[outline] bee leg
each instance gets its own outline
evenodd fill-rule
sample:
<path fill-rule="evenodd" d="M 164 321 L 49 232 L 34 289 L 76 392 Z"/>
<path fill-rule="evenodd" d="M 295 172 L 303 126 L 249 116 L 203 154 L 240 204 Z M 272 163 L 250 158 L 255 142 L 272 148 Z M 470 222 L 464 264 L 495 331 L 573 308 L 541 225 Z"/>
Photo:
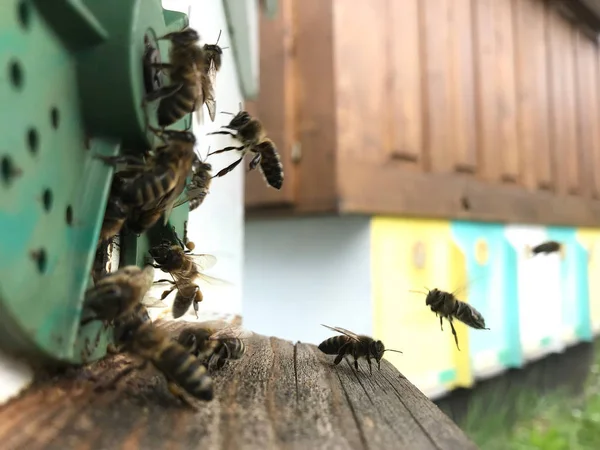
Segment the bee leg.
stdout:
<path fill-rule="evenodd" d="M 224 176 L 226 174 L 232 171 L 236 166 L 240 164 L 244 157 L 242 154 L 242 157 L 233 163 L 229 166 L 225 168 L 220 171 L 215 175 L 212 178 Z"/>
<path fill-rule="evenodd" d="M 251 160 L 248 167 L 248 172 L 252 170 L 255 170 L 256 168 L 260 163 L 262 158 L 262 154 L 261 153 L 257 153 Z"/>
<path fill-rule="evenodd" d="M 100 320 L 100 318 L 96 316 L 91 316 L 93 317 L 89 317 L 80 321 L 80 326 L 84 326 L 91 322 L 96 320 Z"/>
<path fill-rule="evenodd" d="M 162 87 L 148 94 L 144 98 L 144 103 L 153 101 L 159 99 L 163 99 L 169 97 L 173 95 L 177 92 L 183 87 L 183 83 L 177 83 Z"/>
<path fill-rule="evenodd" d="M 441 331 L 443 331 L 443 318 L 440 314 L 439 318 L 440 322 Z"/>
<path fill-rule="evenodd" d="M 207 157 L 212 155 L 222 153 L 233 150 L 242 150 L 246 147 L 242 146 L 229 146 L 222 149 L 214 151 L 207 154 Z"/>
<path fill-rule="evenodd" d="M 119 382 L 124 378 L 131 373 L 135 371 L 140 371 L 145 369 L 148 363 L 145 361 L 137 365 L 130 366 L 123 370 L 110 381 L 107 383 L 96 386 L 94 390 L 98 392 L 105 391 L 105 390 L 114 389 Z"/>
<path fill-rule="evenodd" d="M 457 334 L 453 325 L 453 322 L 450 318 L 449 320 L 450 324 L 453 336 L 454 336 L 455 342 L 458 350 L 460 351 L 459 345 L 458 342 Z"/>
<path fill-rule="evenodd" d="M 183 391 L 178 385 L 171 381 L 170 382 L 169 380 L 167 385 L 170 392 L 183 403 L 187 406 L 193 409 L 196 409 L 194 405 L 187 400 L 183 393 Z"/>
<path fill-rule="evenodd" d="M 368 354 L 366 358 L 368 363 L 370 375 L 372 375 L 372 365 L 371 360 Z"/>
<path fill-rule="evenodd" d="M 236 137 L 237 135 L 230 131 L 225 130 L 222 130 L 218 131 L 207 133 L 207 135 L 229 135 L 233 137 Z"/>
<path fill-rule="evenodd" d="M 345 344 L 339 349 L 338 354 L 335 359 L 334 361 L 334 365 L 338 365 L 344 358 L 346 354 L 346 351 L 348 347 L 348 344 Z"/>

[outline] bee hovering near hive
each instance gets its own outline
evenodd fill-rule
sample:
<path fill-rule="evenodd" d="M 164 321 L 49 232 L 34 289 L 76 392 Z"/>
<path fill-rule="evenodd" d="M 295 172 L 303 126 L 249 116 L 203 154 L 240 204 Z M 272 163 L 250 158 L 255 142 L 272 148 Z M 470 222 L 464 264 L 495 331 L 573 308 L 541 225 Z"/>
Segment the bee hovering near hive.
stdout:
<path fill-rule="evenodd" d="M 145 102 L 160 99 L 157 113 L 159 126 L 163 128 L 172 124 L 183 118 L 186 114 L 195 112 L 198 124 L 203 122 L 202 106 L 206 104 L 212 122 L 216 115 L 216 105 L 215 94 L 216 76 L 222 65 L 222 50 L 226 48 L 218 45 L 221 32 L 215 44 L 205 44 L 202 48 L 198 44 L 200 37 L 196 30 L 187 27 L 182 30 L 167 34 L 157 39 L 170 41 L 169 63 L 150 63 L 152 67 L 166 71 L 169 75 L 172 84 L 158 89 L 146 96 Z"/>
<path fill-rule="evenodd" d="M 453 324 L 453 320 L 456 319 L 468 326 L 475 329 L 489 330 L 485 325 L 485 321 L 482 315 L 472 306 L 467 303 L 457 299 L 454 294 L 436 289 L 431 290 L 427 289 L 427 293 L 416 291 L 410 291 L 426 295 L 426 305 L 430 307 L 433 312 L 439 317 L 441 330 L 443 331 L 443 318 L 446 318 L 450 324 L 452 333 L 458 350 L 460 350 L 456 331 Z"/>
<path fill-rule="evenodd" d="M 367 361 L 371 375 L 372 372 L 371 358 L 375 359 L 378 365 L 380 371 L 380 362 L 383 356 L 384 352 L 389 351 L 403 353 L 399 350 L 385 349 L 383 342 L 364 335 L 358 335 L 350 331 L 340 327 L 334 327 L 323 325 L 322 326 L 342 334 L 341 336 L 335 336 L 325 340 L 317 347 L 324 353 L 330 355 L 337 355 L 334 361 L 334 365 L 338 365 L 346 355 L 352 355 L 354 358 L 354 366 L 358 372 L 358 359 L 364 357 Z"/>
<path fill-rule="evenodd" d="M 222 130 L 209 133 L 207 135 L 229 135 L 240 142 L 243 145 L 226 147 L 208 154 L 210 155 L 217 154 L 233 150 L 241 151 L 241 155 L 239 159 L 227 167 L 218 172 L 214 177 L 220 177 L 230 172 L 241 163 L 247 153 L 251 153 L 254 155 L 249 164 L 249 170 L 253 170 L 258 167 L 268 185 L 276 189 L 281 189 L 284 177 L 283 168 L 276 146 L 267 136 L 263 126 L 259 120 L 252 117 L 247 111 L 241 111 L 235 115 L 228 125 L 221 127 Z"/>
<path fill-rule="evenodd" d="M 228 327 L 217 330 L 213 328 L 206 327 L 199 325 L 191 325 L 184 328 L 180 333 L 177 339 L 179 343 L 191 353 L 206 363 L 207 368 L 214 360 L 216 369 L 222 368 L 227 361 L 241 359 L 246 351 L 246 346 L 243 340 L 251 336 L 253 333 L 240 327 Z"/>
<path fill-rule="evenodd" d="M 164 279 L 156 281 L 170 283 L 174 286 L 162 293 L 162 299 L 166 298 L 173 290 L 178 289 L 172 308 L 172 316 L 177 319 L 187 312 L 192 304 L 197 318 L 198 305 L 203 299 L 202 293 L 196 281 L 201 280 L 214 285 L 230 285 L 227 281 L 212 277 L 202 273 L 215 265 L 217 260 L 213 255 L 205 254 L 192 254 L 179 239 L 179 245 L 166 241 L 148 250 L 156 262 L 154 267 L 158 268 L 171 275 L 174 281 Z"/>
<path fill-rule="evenodd" d="M 545 254 L 556 253 L 563 253 L 564 249 L 563 245 L 556 241 L 547 241 L 530 248 L 531 254 L 533 256 L 541 253 Z"/>
<path fill-rule="evenodd" d="M 182 389 L 189 394 L 201 400 L 209 401 L 213 399 L 213 383 L 201 361 L 191 354 L 165 331 L 154 326 L 148 317 L 147 311 L 143 307 L 138 309 L 138 314 L 132 314 L 118 324 L 118 333 L 115 333 L 116 343 L 122 349 L 144 360 L 141 364 L 128 367 L 116 376 L 108 385 L 99 387 L 104 389 L 115 385 L 128 374 L 136 370 L 144 370 L 149 362 L 166 377 L 170 392 L 186 404 L 193 407 L 184 396 Z"/>

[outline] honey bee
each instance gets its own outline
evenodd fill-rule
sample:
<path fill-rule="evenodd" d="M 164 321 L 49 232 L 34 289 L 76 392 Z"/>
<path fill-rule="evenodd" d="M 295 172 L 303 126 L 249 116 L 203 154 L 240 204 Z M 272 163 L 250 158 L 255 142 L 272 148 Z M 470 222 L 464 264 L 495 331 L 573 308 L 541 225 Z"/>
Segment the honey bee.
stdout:
<path fill-rule="evenodd" d="M 476 329 L 489 330 L 485 325 L 485 321 L 482 315 L 472 306 L 464 302 L 457 299 L 454 294 L 436 289 L 431 290 L 427 289 L 427 293 L 416 291 L 411 291 L 426 294 L 426 305 L 430 307 L 433 312 L 439 317 L 441 330 L 443 331 L 443 318 L 446 318 L 450 324 L 452 333 L 454 337 L 457 348 L 460 351 L 457 334 L 453 325 L 453 319 L 456 319 L 470 327 Z"/>
<path fill-rule="evenodd" d="M 214 285 L 228 285 L 228 282 L 201 273 L 215 265 L 217 260 L 213 255 L 205 254 L 192 254 L 178 238 L 180 244 L 173 244 L 169 241 L 165 241 L 149 250 L 150 254 L 156 262 L 154 266 L 173 276 L 173 281 L 164 279 L 157 281 L 173 284 L 171 288 L 163 292 L 161 299 L 166 298 L 173 290 L 177 289 L 177 293 L 173 303 L 172 312 L 174 318 L 178 318 L 185 314 L 192 304 L 197 317 L 198 305 L 203 299 L 203 295 L 195 280 L 202 280 Z"/>
<path fill-rule="evenodd" d="M 128 217 L 129 212 L 129 208 L 121 198 L 121 191 L 124 185 L 126 178 L 124 174 L 117 173 L 113 178 L 102 225 L 100 233 L 100 240 L 101 242 L 111 238 L 119 233 L 123 227 Z"/>
<path fill-rule="evenodd" d="M 233 118 L 227 126 L 223 126 L 224 130 L 207 133 L 210 135 L 229 135 L 241 142 L 242 146 L 231 146 L 209 153 L 209 155 L 221 153 L 233 150 L 241 151 L 241 157 L 236 161 L 227 167 L 218 172 L 214 177 L 220 177 L 230 172 L 241 163 L 247 153 L 251 153 L 254 155 L 250 161 L 248 170 L 253 170 L 258 167 L 268 185 L 278 190 L 282 187 L 284 176 L 283 169 L 278 152 L 273 142 L 266 137 L 266 133 L 260 121 L 254 118 L 246 111 L 241 111 L 233 117 Z"/>
<path fill-rule="evenodd" d="M 207 368 L 214 360 L 216 369 L 221 369 L 228 360 L 237 360 L 242 358 L 246 351 L 246 346 L 243 340 L 251 336 L 253 333 L 238 327 L 228 327 L 218 330 L 211 328 L 195 325 L 191 325 L 183 329 L 177 339 L 179 343 L 191 353 L 206 363 Z"/>
<path fill-rule="evenodd" d="M 563 247 L 561 243 L 554 241 L 546 241 L 531 248 L 531 252 L 534 256 L 540 253 L 549 254 L 549 253 L 560 252 L 562 251 Z"/>
<path fill-rule="evenodd" d="M 382 341 L 374 339 L 365 335 L 358 335 L 350 331 L 340 327 L 334 327 L 323 325 L 322 326 L 342 334 L 341 336 L 335 336 L 327 339 L 319 344 L 318 348 L 324 353 L 330 355 L 337 355 L 334 361 L 334 365 L 338 365 L 346 355 L 352 355 L 354 358 L 354 366 L 358 372 L 358 359 L 363 356 L 368 362 L 370 374 L 372 374 L 372 369 L 371 358 L 375 359 L 378 365 L 380 371 L 380 362 L 383 356 L 384 352 L 389 351 L 403 353 L 398 350 L 386 349 Z"/>
<path fill-rule="evenodd" d="M 193 133 L 185 131 L 171 130 L 158 130 L 151 128 L 163 141 L 165 145 L 157 147 L 146 163 L 125 166 L 129 174 L 138 173 L 134 175 L 129 175 L 121 190 L 120 198 L 130 209 L 130 218 L 127 222 L 129 228 L 133 231 L 140 233 L 151 227 L 163 216 L 166 224 L 176 201 L 185 188 L 186 180 L 192 169 L 193 164 L 197 156 L 194 150 L 196 139 Z M 123 161 L 123 157 L 102 157 L 105 163 L 113 165 Z"/>
<path fill-rule="evenodd" d="M 201 205 L 209 192 L 212 177 L 211 173 L 212 169 L 211 165 L 200 160 L 197 156 L 192 166 L 193 174 L 189 183 L 188 184 L 185 198 L 179 200 L 174 204 L 174 208 L 183 204 L 189 201 L 189 212 L 193 211 Z"/>
<path fill-rule="evenodd" d="M 84 306 L 95 314 L 81 321 L 82 326 L 94 320 L 101 320 L 107 322 L 113 322 L 120 317 L 133 311 L 137 304 L 141 302 L 144 296 L 152 285 L 154 277 L 154 270 L 153 266 L 146 266 L 143 270 L 136 266 L 130 265 L 108 274 L 97 281 L 96 285 L 86 291 L 84 298 Z"/>
<path fill-rule="evenodd" d="M 154 326 L 147 316 L 147 311 L 143 314 L 133 314 L 119 324 L 119 333 L 115 336 L 117 345 L 126 351 L 142 359 L 142 364 L 131 366 L 123 371 L 111 381 L 109 385 L 114 385 L 125 376 L 135 370 L 144 370 L 149 362 L 165 376 L 171 393 L 185 403 L 191 406 L 184 396 L 181 389 L 198 399 L 209 401 L 213 399 L 213 383 L 201 361 L 191 354 L 165 331 Z M 145 311 L 140 308 L 140 312 Z"/>
<path fill-rule="evenodd" d="M 198 44 L 200 37 L 194 29 L 187 27 L 182 30 L 166 34 L 158 39 L 165 39 L 171 41 L 171 48 L 169 54 L 170 63 L 151 63 L 152 67 L 166 70 L 169 74 L 172 83 L 147 95 L 145 101 L 161 99 L 158 108 L 158 125 L 163 128 L 179 120 L 189 113 L 196 112 L 197 123 L 202 123 L 202 107 L 205 103 L 212 122 L 216 115 L 216 103 L 215 96 L 216 74 L 220 70 L 222 62 L 222 50 L 227 47 L 219 47 L 220 32 L 216 44 L 205 44 L 202 48 Z"/>

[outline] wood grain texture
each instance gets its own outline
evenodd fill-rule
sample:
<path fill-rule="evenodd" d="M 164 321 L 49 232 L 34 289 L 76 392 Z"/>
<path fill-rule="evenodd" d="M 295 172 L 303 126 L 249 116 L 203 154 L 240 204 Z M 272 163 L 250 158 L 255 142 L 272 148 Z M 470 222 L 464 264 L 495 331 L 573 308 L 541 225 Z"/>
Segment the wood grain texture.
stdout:
<path fill-rule="evenodd" d="M 109 380 L 129 362 L 123 354 L 108 358 L 90 366 L 39 381 L 19 397 L 0 408 L 0 436 L 5 450 L 22 449 L 180 449 L 350 449 L 473 450 L 477 448 L 454 423 L 386 361 L 382 361 L 382 369 L 369 376 L 365 363 L 357 374 L 348 362 L 333 367 L 331 357 L 324 355 L 315 346 L 256 335 L 248 340 L 247 354 L 237 362 L 229 362 L 222 370 L 212 373 L 215 384 L 216 399 L 208 403 L 194 402 L 197 411 L 185 407 L 167 391 L 163 377 L 153 370 L 135 373 L 123 380 L 114 390 L 95 392 L 94 387 Z M 185 323 L 172 322 L 166 327 L 174 332 Z"/>

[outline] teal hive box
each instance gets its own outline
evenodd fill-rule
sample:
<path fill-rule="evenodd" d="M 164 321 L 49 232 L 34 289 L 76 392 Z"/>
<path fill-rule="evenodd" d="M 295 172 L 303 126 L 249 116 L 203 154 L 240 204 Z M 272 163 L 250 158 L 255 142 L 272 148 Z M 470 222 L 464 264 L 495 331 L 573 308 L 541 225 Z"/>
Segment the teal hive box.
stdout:
<path fill-rule="evenodd" d="M 148 88 L 144 80 L 143 58 L 146 42 L 157 46 L 155 38 L 186 24 L 185 14 L 162 10 L 160 0 L 3 0 L 0 5 L 0 117 L 2 140 L 0 150 L 0 347 L 19 356 L 58 362 L 81 363 L 102 357 L 113 333 L 97 321 L 80 328 L 83 294 L 90 282 L 90 274 L 113 171 L 93 156 L 97 154 L 116 155 L 124 151 L 136 153 L 154 144 L 155 137 L 146 130 L 142 100 Z M 181 236 L 188 213 L 188 206 L 174 209 L 168 225 L 159 224 L 141 236 L 128 236 L 122 240 L 121 264 L 142 264 L 148 247 L 163 238 L 174 239 L 172 228 Z M 156 104 L 150 104 L 147 111 L 152 125 L 156 125 Z M 168 43 L 160 42 L 160 60 L 167 60 Z M 171 128 L 186 127 L 191 119 L 189 115 Z"/>

